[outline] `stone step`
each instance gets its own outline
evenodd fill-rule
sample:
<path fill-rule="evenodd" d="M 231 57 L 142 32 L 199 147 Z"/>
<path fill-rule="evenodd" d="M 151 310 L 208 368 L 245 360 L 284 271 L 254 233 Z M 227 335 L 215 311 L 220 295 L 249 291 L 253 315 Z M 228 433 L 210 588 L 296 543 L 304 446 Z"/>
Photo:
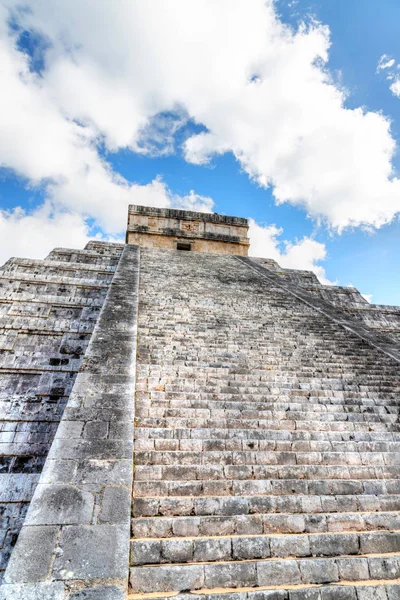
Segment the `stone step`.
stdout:
<path fill-rule="evenodd" d="M 184 466 L 188 465 L 215 466 L 245 466 L 254 467 L 249 478 L 257 477 L 256 467 L 260 465 L 271 466 L 369 466 L 393 466 L 400 465 L 400 452 L 312 452 L 290 451 L 208 451 L 201 452 L 195 451 L 168 451 L 164 450 L 146 451 L 135 451 L 135 466 Z"/>
<path fill-rule="evenodd" d="M 209 420 L 221 419 L 226 423 L 239 419 L 244 421 L 253 419 L 262 420 L 275 420 L 281 423 L 285 421 L 310 422 L 338 423 L 342 422 L 359 423 L 397 423 L 399 417 L 397 413 L 350 412 L 316 412 L 281 410 L 265 410 L 261 408 L 256 408 L 252 410 L 240 409 L 231 410 L 223 408 L 219 409 L 181 408 L 156 408 L 151 405 L 144 407 L 137 407 L 135 413 L 137 418 L 142 417 L 197 419 L 211 419 Z"/>
<path fill-rule="evenodd" d="M 246 451 L 263 452 L 267 451 L 286 452 L 329 452 L 340 453 L 344 452 L 355 453 L 382 453 L 387 452 L 396 453 L 400 452 L 400 442 L 382 441 L 373 442 L 369 441 L 302 441 L 280 440 L 259 440 L 231 438 L 227 440 L 222 439 L 170 439 L 138 438 L 135 442 L 135 452 L 168 451 L 179 451 L 200 453 L 205 452 L 237 452 Z"/>
<path fill-rule="evenodd" d="M 169 395 L 162 399 L 154 398 L 152 393 L 150 399 L 141 399 L 136 402 L 136 415 L 148 408 L 155 410 L 163 409 L 168 410 L 184 409 L 209 410 L 229 410 L 252 411 L 257 410 L 279 412 L 287 411 L 292 412 L 325 413 L 386 414 L 400 414 L 400 406 L 398 402 L 388 405 L 382 399 L 381 404 L 371 403 L 374 402 L 366 398 L 366 404 L 352 402 L 350 405 L 347 399 L 340 403 L 314 403 L 310 397 L 304 397 L 303 402 L 290 402 L 281 401 L 280 397 L 274 401 L 267 399 L 261 401 L 253 396 L 249 398 L 233 400 L 196 398 L 190 400 L 186 395 L 181 399 L 171 399 Z"/>
<path fill-rule="evenodd" d="M 228 382 L 235 382 L 242 386 L 253 382 L 257 385 L 272 385 L 277 382 L 296 385 L 305 384 L 310 390 L 313 381 L 348 379 L 350 383 L 359 381 L 362 386 L 365 380 L 384 384 L 395 382 L 400 383 L 400 378 L 398 374 L 393 368 L 393 364 L 380 366 L 362 359 L 357 359 L 358 351 L 355 352 L 354 359 L 350 365 L 338 355 L 335 361 L 325 359 L 321 365 L 317 364 L 318 356 L 312 358 L 311 366 L 305 364 L 308 360 L 304 353 L 295 361 L 289 361 L 282 357 L 280 347 L 264 346 L 262 352 L 268 352 L 267 361 L 260 360 L 260 353 L 249 352 L 245 361 L 232 358 L 228 361 L 223 357 L 216 362 L 210 361 L 201 371 L 197 371 L 188 365 L 178 365 L 176 369 L 168 362 L 164 362 L 162 377 L 164 383 L 168 384 L 177 377 L 199 383 L 211 386 L 217 384 L 226 386 Z M 157 372 L 153 362 L 140 362 L 138 373 L 138 384 L 148 379 L 149 384 L 156 383 Z M 158 355 L 164 357 L 163 352 L 159 350 Z M 147 351 L 153 352 L 149 345 Z M 212 348 L 206 340 L 207 347 Z"/>
<path fill-rule="evenodd" d="M 331 585 L 312 584 L 304 585 L 300 584 L 291 586 L 287 588 L 283 586 L 262 586 L 239 588 L 233 590 L 217 588 L 200 590 L 200 593 L 193 592 L 189 593 L 166 592 L 156 593 L 133 593 L 128 595 L 128 600 L 164 600 L 172 597 L 178 600 L 299 600 L 400 600 L 400 579 L 394 579 L 389 582 L 376 580 L 372 582 L 368 579 L 364 581 L 353 581 L 341 582 Z"/>
<path fill-rule="evenodd" d="M 132 533 L 135 538 L 153 538 L 213 536 L 274 534 L 297 534 L 347 532 L 368 532 L 372 530 L 391 531 L 400 529 L 400 517 L 398 512 L 334 513 L 306 513 L 302 514 L 288 513 L 274 514 L 261 512 L 253 514 L 234 514 L 230 515 L 206 514 L 194 516 L 154 517 L 138 517 L 131 520 Z"/>
<path fill-rule="evenodd" d="M 255 480 L 274 479 L 317 480 L 321 479 L 346 480 L 400 479 L 400 469 L 396 466 L 365 466 L 311 465 L 307 464 L 303 465 L 210 465 L 206 466 L 193 463 L 182 465 L 135 465 L 135 481 L 155 481 L 160 480 L 164 482 L 175 481 L 185 481 L 194 480 L 199 481 L 222 480 Z"/>
<path fill-rule="evenodd" d="M 210 382 L 210 379 L 198 380 L 198 369 L 193 369 L 192 373 L 184 373 L 178 378 L 176 372 L 168 377 L 164 376 L 163 380 L 155 382 L 147 378 L 138 384 L 138 391 L 139 395 L 150 392 L 167 394 L 170 398 L 182 399 L 184 394 L 188 394 L 190 399 L 196 399 L 196 394 L 204 394 L 205 398 L 211 400 L 213 395 L 217 395 L 223 398 L 231 396 L 234 401 L 239 396 L 243 397 L 263 396 L 275 399 L 279 394 L 288 395 L 296 395 L 300 398 L 305 397 L 316 397 L 335 396 L 337 392 L 345 393 L 350 398 L 368 398 L 367 392 L 392 393 L 397 391 L 400 386 L 398 377 L 394 377 L 390 380 L 386 379 L 378 379 L 365 374 L 358 377 L 343 375 L 337 378 L 317 377 L 310 373 L 306 375 L 299 374 L 294 381 L 288 382 L 286 376 L 276 377 L 267 380 L 257 375 L 247 375 L 246 380 L 232 379 L 220 379 Z"/>
<path fill-rule="evenodd" d="M 349 420 L 337 421 L 321 420 L 315 421 L 307 420 L 303 421 L 295 419 L 288 419 L 286 413 L 283 413 L 287 418 L 282 417 L 280 412 L 277 416 L 272 413 L 269 419 L 227 419 L 221 418 L 217 419 L 199 418 L 155 417 L 137 417 L 135 421 L 137 427 L 165 428 L 169 429 L 180 428 L 216 428 L 239 429 L 243 428 L 254 429 L 272 429 L 294 431 L 292 430 L 317 431 L 389 431 L 400 432 L 400 424 L 369 421 L 357 422 L 350 422 Z"/>
<path fill-rule="evenodd" d="M 220 496 L 198 497 L 182 496 L 133 498 L 132 513 L 134 517 L 147 517 L 182 515 L 224 515 L 228 516 L 237 515 L 270 513 L 350 513 L 382 511 L 381 515 L 389 511 L 400 511 L 400 495 L 366 495 L 299 495 L 233 496 Z M 391 518 L 393 514 L 389 512 L 387 516 Z"/>
<path fill-rule="evenodd" d="M 213 400 L 212 396 L 218 395 L 221 399 L 227 399 L 231 396 L 233 401 L 242 398 L 257 396 L 274 399 L 281 394 L 285 396 L 312 397 L 316 398 L 330 396 L 335 397 L 337 393 L 348 395 L 349 398 L 368 398 L 368 392 L 387 393 L 392 394 L 397 392 L 400 386 L 398 377 L 394 377 L 390 380 L 386 379 L 379 379 L 366 375 L 354 376 L 350 377 L 344 374 L 338 378 L 317 377 L 310 373 L 306 375 L 298 374 L 295 380 L 288 382 L 286 376 L 276 377 L 266 380 L 259 376 L 246 375 L 246 380 L 231 379 L 227 381 L 222 379 L 212 382 L 208 380 L 198 380 L 198 369 L 194 368 L 192 374 L 186 373 L 177 378 L 176 372 L 156 383 L 145 380 L 139 384 L 138 391 L 139 395 L 150 392 L 160 392 L 172 398 L 181 399 L 188 393 L 190 399 L 196 399 L 196 394 L 203 394 L 206 399 Z"/>
<path fill-rule="evenodd" d="M 273 559 L 237 561 L 155 565 L 130 567 L 130 584 L 133 592 L 159 592 L 199 590 L 218 588 L 234 588 L 264 586 L 273 584 L 287 587 L 293 585 L 322 584 L 353 581 L 380 580 L 389 583 L 400 578 L 400 554 L 384 554 L 377 556 L 350 556 L 334 558 Z"/>
<path fill-rule="evenodd" d="M 272 558 L 287 558 L 334 557 L 376 554 L 400 553 L 400 531 L 383 532 L 377 531 L 370 532 L 323 533 L 283 535 L 217 536 L 193 537 L 132 539 L 130 545 L 130 566 L 140 565 L 181 563 L 229 561 L 242 561 Z"/>
<path fill-rule="evenodd" d="M 290 495 L 294 494 L 313 495 L 372 495 L 400 494 L 400 479 L 359 479 L 355 480 L 347 479 L 328 479 L 303 480 L 293 479 L 281 480 L 277 479 L 241 480 L 221 480 L 153 481 L 139 481 L 135 479 L 133 488 L 135 497 L 190 496 L 211 496 Z"/>
<path fill-rule="evenodd" d="M 334 441 L 338 442 L 345 441 L 380 441 L 385 442 L 400 441 L 400 432 L 392 432 L 387 430 L 370 432 L 358 431 L 351 432 L 345 431 L 319 431 L 305 430 L 301 431 L 297 430 L 293 431 L 272 429 L 245 429 L 239 428 L 235 429 L 199 427 L 190 429 L 179 427 L 172 429 L 165 427 L 144 427 L 136 426 L 134 432 L 135 439 L 156 439 L 160 440 L 169 439 L 193 439 L 200 440 L 204 439 L 227 440 L 237 439 L 248 440 L 271 440 L 276 441 L 280 440 L 291 441 Z"/>

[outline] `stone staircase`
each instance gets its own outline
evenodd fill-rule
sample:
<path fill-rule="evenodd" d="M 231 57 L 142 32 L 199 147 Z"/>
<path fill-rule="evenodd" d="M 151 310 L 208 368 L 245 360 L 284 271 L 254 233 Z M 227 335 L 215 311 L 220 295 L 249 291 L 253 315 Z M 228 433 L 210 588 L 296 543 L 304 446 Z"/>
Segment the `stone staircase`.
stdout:
<path fill-rule="evenodd" d="M 135 473 L 131 546 L 130 599 L 176 597 L 180 600 L 391 600 L 400 599 L 400 434 L 399 411 L 400 375 L 397 362 L 233 257 L 141 248 L 135 438 Z"/>

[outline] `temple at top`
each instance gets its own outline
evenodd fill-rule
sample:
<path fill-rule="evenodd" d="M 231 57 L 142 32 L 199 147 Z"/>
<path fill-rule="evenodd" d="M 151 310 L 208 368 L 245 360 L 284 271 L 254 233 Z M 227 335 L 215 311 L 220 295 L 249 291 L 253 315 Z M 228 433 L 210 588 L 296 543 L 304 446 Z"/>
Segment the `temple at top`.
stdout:
<path fill-rule="evenodd" d="M 248 236 L 248 220 L 244 218 L 222 215 L 215 213 L 206 213 L 164 208 L 154 208 L 145 206 L 129 205 L 128 222 L 126 236 L 126 243 L 138 245 L 144 247 L 201 252 L 216 254 L 231 254 L 247 256 L 250 243 Z"/>

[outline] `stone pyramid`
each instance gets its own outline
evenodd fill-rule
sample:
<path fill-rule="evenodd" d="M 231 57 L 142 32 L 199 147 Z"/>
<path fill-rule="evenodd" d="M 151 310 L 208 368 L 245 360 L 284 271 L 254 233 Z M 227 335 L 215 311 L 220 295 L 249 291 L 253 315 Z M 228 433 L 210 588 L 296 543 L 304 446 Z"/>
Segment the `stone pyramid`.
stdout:
<path fill-rule="evenodd" d="M 248 258 L 243 219 L 131 206 L 126 245 L 91 242 L 84 251 L 56 249 L 43 261 L 12 259 L 0 271 L 2 322 L 1 350 L 3 471 L 0 475 L 3 540 L 2 567 L 6 568 L 0 600 L 128 600 L 173 598 L 185 600 L 400 600 L 400 308 L 368 304 L 354 288 L 323 287 L 312 273 L 282 269 L 272 260 Z"/>

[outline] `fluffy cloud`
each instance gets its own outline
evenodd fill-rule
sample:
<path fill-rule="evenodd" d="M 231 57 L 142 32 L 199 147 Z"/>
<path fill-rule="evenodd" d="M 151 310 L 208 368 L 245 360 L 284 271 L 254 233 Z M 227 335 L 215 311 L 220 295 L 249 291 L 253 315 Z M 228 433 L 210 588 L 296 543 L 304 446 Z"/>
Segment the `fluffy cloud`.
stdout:
<path fill-rule="evenodd" d="M 0 40 L 0 55 L 2 90 L 0 97 L 0 164 L 13 170 L 34 184 L 45 182 L 48 197 L 59 209 L 68 210 L 85 218 L 94 217 L 105 233 L 116 233 L 124 229 L 128 202 L 158 206 L 169 206 L 174 203 L 198 209 L 211 210 L 210 199 L 198 196 L 194 192 L 183 198 L 173 195 L 161 180 L 157 179 L 145 186 L 130 184 L 118 174 L 112 171 L 109 164 L 99 155 L 97 146 L 100 134 L 92 125 L 79 123 L 71 118 L 66 118 L 58 102 L 54 100 L 50 87 L 38 74 L 30 72 L 28 57 L 15 48 L 15 34 L 4 35 Z"/>
<path fill-rule="evenodd" d="M 80 215 L 60 212 L 54 213 L 49 205 L 45 205 L 29 214 L 18 208 L 9 212 L 0 210 L 0 266 L 11 256 L 38 258 L 43 258 L 53 247 L 71 247 L 82 248 L 89 241 L 87 225 Z"/>
<path fill-rule="evenodd" d="M 325 245 L 308 237 L 294 243 L 279 239 L 283 235 L 283 230 L 273 225 L 261 226 L 252 219 L 250 219 L 249 225 L 249 234 L 251 243 L 250 252 L 251 256 L 270 258 L 278 262 L 281 267 L 293 269 L 301 269 L 313 271 L 317 276 L 321 283 L 326 284 L 334 284 L 327 279 L 324 267 L 318 263 L 326 259 L 327 254 Z"/>
<path fill-rule="evenodd" d="M 158 178 L 147 186 L 132 185 L 114 171 L 98 151 L 103 145 L 109 152 L 124 148 L 150 155 L 173 152 L 175 132 L 190 119 L 203 127 L 204 132 L 185 141 L 184 152 L 187 160 L 202 165 L 215 155 L 231 151 L 249 176 L 262 186 L 272 186 L 276 201 L 302 205 L 313 218 L 324 220 L 338 230 L 350 225 L 382 226 L 400 210 L 400 183 L 391 170 L 395 144 L 390 132 L 390 122 L 381 114 L 345 107 L 346 93 L 333 81 L 326 67 L 330 42 L 328 29 L 317 22 L 294 31 L 280 22 L 272 0 L 168 0 L 121 0 L 115 3 L 80 0 L 57 2 L 50 0 L 3 0 L 0 16 L 0 73 L 2 93 L 0 97 L 0 164 L 27 178 L 31 183 L 43 185 L 55 211 L 95 219 L 108 236 L 124 228 L 127 202 L 137 202 L 211 209 L 212 201 L 191 193 L 183 199 L 174 196 Z M 40 74 L 30 71 L 29 58 L 17 48 L 18 28 L 32 32 L 42 40 L 43 63 Z"/>

